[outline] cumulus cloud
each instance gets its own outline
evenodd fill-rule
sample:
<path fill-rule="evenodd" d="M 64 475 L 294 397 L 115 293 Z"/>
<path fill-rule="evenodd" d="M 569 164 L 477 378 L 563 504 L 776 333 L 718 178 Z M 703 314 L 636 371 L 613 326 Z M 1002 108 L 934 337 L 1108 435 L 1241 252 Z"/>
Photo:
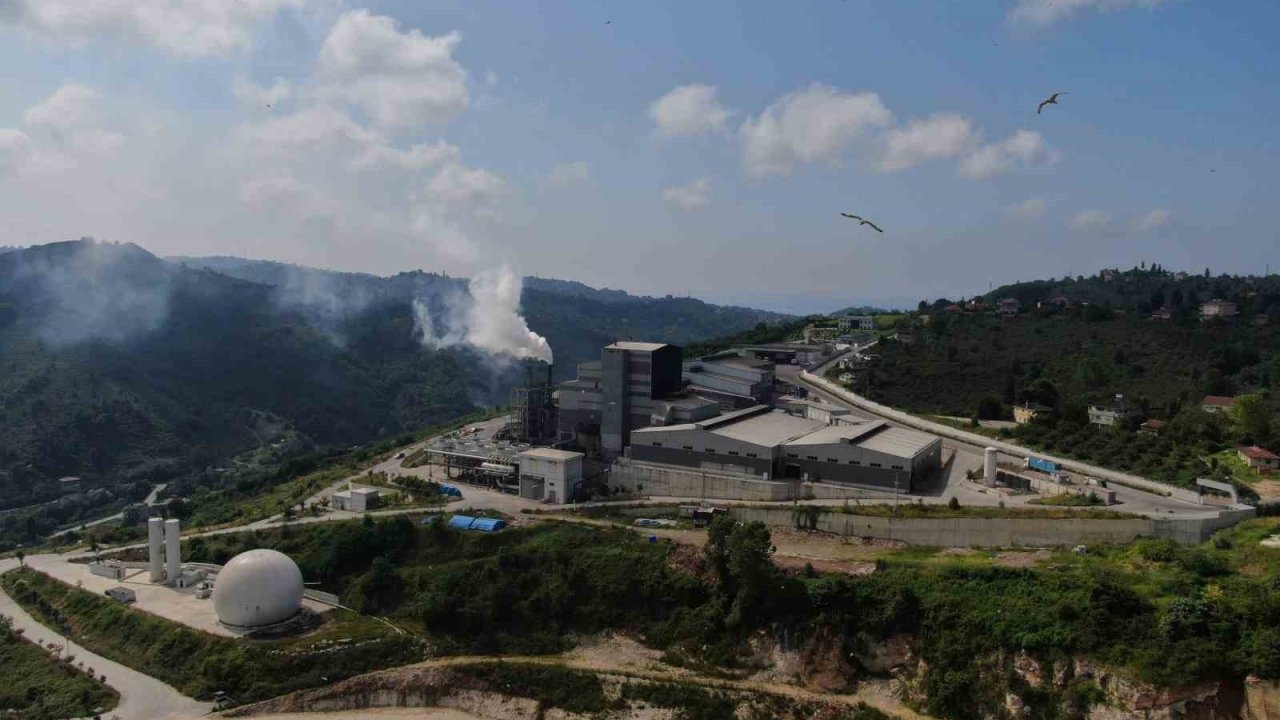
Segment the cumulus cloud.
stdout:
<path fill-rule="evenodd" d="M 284 8 L 303 6 L 304 0 L 4 0 L 0 4 L 0 23 L 18 26 L 53 40 L 76 43 L 101 37 L 149 44 L 173 55 L 190 58 L 225 55 L 250 45 L 256 25 Z"/>
<path fill-rule="evenodd" d="M 259 157 L 270 157 L 290 154 L 304 150 L 315 150 L 323 146 L 339 143 L 349 147 L 364 149 L 380 143 L 378 136 L 355 122 L 343 111 L 327 105 L 311 105 L 290 113 L 283 113 L 240 127 L 239 138 Z"/>
<path fill-rule="evenodd" d="M 372 168 L 395 167 L 405 170 L 413 170 L 431 167 L 447 162 L 456 161 L 461 154 L 457 147 L 442 140 L 434 143 L 426 143 L 416 144 L 405 150 L 377 142 L 368 145 L 364 152 L 351 163 L 353 168 Z"/>
<path fill-rule="evenodd" d="M 123 142 L 123 134 L 100 128 L 100 95 L 95 89 L 72 81 L 63 85 L 47 98 L 27 110 L 24 115 L 24 124 L 34 132 L 45 132 L 61 149 L 86 152 L 96 154 L 107 154 L 118 148 Z"/>
<path fill-rule="evenodd" d="M 34 147 L 30 137 L 20 130 L 11 128 L 0 128 L 0 175 L 18 171 L 26 165 L 34 154 Z"/>
<path fill-rule="evenodd" d="M 709 181 L 705 178 L 697 178 L 687 185 L 667 188 L 663 190 L 663 199 L 670 204 L 686 210 L 691 210 L 703 207 L 708 204 L 710 190 Z"/>
<path fill-rule="evenodd" d="M 1138 225 L 1139 230 L 1145 232 L 1151 232 L 1167 224 L 1171 217 L 1170 213 L 1167 209 L 1157 208 L 1152 210 L 1139 220 Z"/>
<path fill-rule="evenodd" d="M 758 177 L 789 174 L 798 164 L 824 161 L 830 165 L 838 165 L 842 151 L 849 142 L 870 128 L 886 126 L 892 122 L 892 115 L 877 94 L 869 92 L 847 93 L 831 86 L 815 83 L 806 88 L 783 96 L 767 107 L 760 115 L 748 118 L 739 130 L 744 166 L 749 175 Z"/>
<path fill-rule="evenodd" d="M 241 102 L 247 105 L 260 107 L 269 105 L 274 106 L 292 97 L 294 90 L 292 83 L 282 78 L 276 78 L 272 84 L 264 86 L 253 83 L 241 77 L 237 77 L 234 81 L 232 87 L 233 95 Z"/>
<path fill-rule="evenodd" d="M 1042 199 L 1037 197 L 1031 198 L 1012 206 L 1007 209 L 1006 213 L 1009 217 L 1023 219 L 1040 218 L 1046 210 L 1048 204 Z"/>
<path fill-rule="evenodd" d="M 552 186 L 559 187 L 569 185 L 588 180 L 590 176 L 589 166 L 583 160 L 574 162 L 566 163 L 554 167 L 547 177 L 547 183 Z"/>
<path fill-rule="evenodd" d="M 1004 140 L 985 145 L 977 149 L 962 161 L 959 168 L 961 175 L 973 179 L 984 179 L 1022 167 L 1028 167 L 1040 163 L 1052 163 L 1058 159 L 1058 154 L 1037 131 L 1020 130 Z"/>
<path fill-rule="evenodd" d="M 978 137 L 969 119 L 959 115 L 942 113 L 923 119 L 913 119 L 904 127 L 892 129 L 887 133 L 885 151 L 880 163 L 880 169 L 887 172 L 906 169 L 932 159 L 957 157 L 971 149 L 977 142 Z"/>
<path fill-rule="evenodd" d="M 340 16 L 324 41 L 319 54 L 317 91 L 321 97 L 341 100 L 360 108 L 378 127 L 400 130 L 425 124 L 442 124 L 468 106 L 467 73 L 452 55 L 462 38 L 457 31 L 440 36 L 426 36 L 417 28 L 402 33 L 396 20 L 390 17 L 374 15 L 367 10 L 354 10 Z"/>
<path fill-rule="evenodd" d="M 495 220 L 500 218 L 497 209 L 498 202 L 505 188 L 505 182 L 499 175 L 484 169 L 467 167 L 459 163 L 449 163 L 442 167 L 426 184 L 426 197 L 433 201 L 473 213 L 480 217 Z"/>
<path fill-rule="evenodd" d="M 716 87 L 704 84 L 690 84 L 676 87 L 651 104 L 648 113 L 655 126 L 655 134 L 659 137 L 671 137 L 685 135 L 694 135 L 725 131 L 726 122 L 732 113 L 718 101 Z"/>
<path fill-rule="evenodd" d="M 1073 229 L 1082 230 L 1096 230 L 1104 228 L 1110 224 L 1111 218 L 1109 214 L 1103 211 L 1095 209 L 1089 209 L 1077 213 L 1070 221 L 1070 225 Z"/>
<path fill-rule="evenodd" d="M 1010 10 L 1009 18 L 1016 24 L 1032 27 L 1046 27 L 1062 21 L 1068 20 L 1084 12 L 1093 11 L 1107 12 L 1131 8 L 1153 8 L 1162 4 L 1166 0 L 1016 0 L 1014 7 Z"/>

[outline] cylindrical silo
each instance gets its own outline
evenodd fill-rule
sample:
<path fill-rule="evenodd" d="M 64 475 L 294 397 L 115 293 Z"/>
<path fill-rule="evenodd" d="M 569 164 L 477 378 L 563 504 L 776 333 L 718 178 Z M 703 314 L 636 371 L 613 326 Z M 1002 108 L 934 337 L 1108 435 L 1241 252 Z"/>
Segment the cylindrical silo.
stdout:
<path fill-rule="evenodd" d="M 987 486 L 995 486 L 997 478 L 997 464 L 998 452 L 996 448 L 992 447 L 986 447 L 984 454 L 984 481 Z"/>
<path fill-rule="evenodd" d="M 165 523 L 164 533 L 165 539 L 165 565 L 166 583 L 173 585 L 178 582 L 181 572 L 180 547 L 180 524 L 178 519 L 167 519 Z"/>
<path fill-rule="evenodd" d="M 164 533 L 163 518 L 153 517 L 148 520 L 149 573 L 151 582 L 162 582 L 164 575 L 162 558 Z"/>

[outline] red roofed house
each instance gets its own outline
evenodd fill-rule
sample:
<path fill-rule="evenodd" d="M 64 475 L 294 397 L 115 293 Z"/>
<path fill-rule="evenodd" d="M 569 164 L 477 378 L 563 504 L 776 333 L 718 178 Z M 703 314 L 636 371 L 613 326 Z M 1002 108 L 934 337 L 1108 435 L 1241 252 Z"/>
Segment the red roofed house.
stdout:
<path fill-rule="evenodd" d="M 1238 453 L 1241 460 L 1261 474 L 1268 475 L 1274 472 L 1280 465 L 1280 456 L 1264 448 L 1255 445 L 1253 446 L 1239 448 Z"/>
<path fill-rule="evenodd" d="M 1158 435 L 1166 424 L 1166 422 L 1158 419 L 1148 419 L 1140 425 L 1138 429 L 1140 433 L 1152 435 Z"/>
<path fill-rule="evenodd" d="M 1230 397 L 1207 395 L 1202 402 L 1202 409 L 1206 412 L 1217 414 L 1225 413 L 1233 407 L 1234 403 L 1234 398 Z"/>

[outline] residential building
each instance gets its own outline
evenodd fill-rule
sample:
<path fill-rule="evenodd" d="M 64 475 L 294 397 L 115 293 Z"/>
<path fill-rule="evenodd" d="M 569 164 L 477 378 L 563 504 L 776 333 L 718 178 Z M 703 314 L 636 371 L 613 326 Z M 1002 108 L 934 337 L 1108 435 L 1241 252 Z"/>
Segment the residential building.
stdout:
<path fill-rule="evenodd" d="M 1013 409 L 1014 422 L 1021 425 L 1027 424 L 1039 417 L 1046 415 L 1051 409 L 1042 405 L 1031 403 L 1024 403 L 1021 405 L 1015 405 Z"/>
<path fill-rule="evenodd" d="M 1022 308 L 1020 302 L 1015 298 L 1002 298 L 996 301 L 996 314 L 1002 316 L 1012 316 L 1018 314 Z"/>
<path fill-rule="evenodd" d="M 872 330 L 876 329 L 876 320 L 874 316 L 868 315 L 852 315 L 839 317 L 837 321 L 839 329 L 844 330 L 856 329 L 861 330 Z"/>
<path fill-rule="evenodd" d="M 1139 411 L 1121 395 L 1117 394 L 1113 403 L 1104 405 L 1091 405 L 1088 411 L 1090 424 L 1108 427 L 1123 424 L 1137 417 Z"/>
<path fill-rule="evenodd" d="M 1217 299 L 1211 299 L 1202 305 L 1200 311 L 1202 320 L 1229 319 L 1235 316 L 1238 312 L 1237 305 L 1233 302 Z"/>
<path fill-rule="evenodd" d="M 1274 473 L 1280 466 L 1280 456 L 1267 449 L 1255 445 L 1238 449 L 1239 458 L 1249 467 L 1254 469 L 1261 474 L 1268 475 Z"/>
<path fill-rule="evenodd" d="M 1206 395 L 1202 401 L 1201 408 L 1206 412 L 1216 414 L 1225 414 L 1233 407 L 1235 401 L 1233 397 Z"/>
<path fill-rule="evenodd" d="M 629 452 L 632 461 L 696 468 L 751 475 L 763 480 L 791 479 L 868 486 L 910 492 L 914 483 L 941 465 L 941 439 L 920 432 L 890 426 L 882 421 L 853 424 L 821 422 L 762 406 L 735 411 L 698 423 L 634 431 Z"/>
<path fill-rule="evenodd" d="M 64 477 L 59 479 L 59 484 L 60 492 L 63 496 L 80 494 L 82 488 L 81 477 Z"/>
<path fill-rule="evenodd" d="M 1159 435 L 1165 426 L 1167 422 L 1157 419 L 1148 419 L 1140 425 L 1138 431 L 1141 433 L 1151 435 Z"/>
<path fill-rule="evenodd" d="M 1060 310 L 1068 309 L 1074 305 L 1066 296 L 1059 295 L 1037 303 L 1037 308 L 1054 308 Z"/>

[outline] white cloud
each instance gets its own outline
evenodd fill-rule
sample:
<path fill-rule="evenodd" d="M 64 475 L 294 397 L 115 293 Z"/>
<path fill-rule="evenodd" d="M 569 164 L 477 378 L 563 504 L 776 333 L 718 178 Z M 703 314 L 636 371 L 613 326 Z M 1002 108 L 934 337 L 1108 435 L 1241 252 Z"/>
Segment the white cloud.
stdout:
<path fill-rule="evenodd" d="M 892 129 L 887 134 L 885 151 L 880 163 L 881 170 L 889 172 L 909 168 L 932 159 L 956 157 L 968 151 L 977 143 L 978 137 L 969 119 L 959 115 L 942 113 L 923 119 L 912 119 L 905 127 Z"/>
<path fill-rule="evenodd" d="M 293 86 L 289 81 L 278 77 L 270 86 L 260 86 L 241 77 L 237 77 L 233 82 L 232 91 L 237 100 L 247 105 L 260 107 L 277 105 L 293 96 L 294 92 Z"/>
<path fill-rule="evenodd" d="M 241 183 L 240 190 L 240 200 L 244 204 L 257 209 L 278 212 L 284 209 L 303 219 L 332 216 L 335 211 L 330 202 L 326 201 L 317 189 L 300 181 L 289 171 L 270 173 L 253 177 Z"/>
<path fill-rule="evenodd" d="M 0 175 L 16 171 L 24 167 L 34 154 L 34 148 L 30 137 L 20 130 L 9 128 L 0 128 Z"/>
<path fill-rule="evenodd" d="M 1162 208 L 1156 208 L 1147 213 L 1138 223 L 1139 230 L 1145 232 L 1151 232 L 1167 224 L 1171 217 L 1170 211 Z"/>
<path fill-rule="evenodd" d="M 358 157 L 352 163 L 352 167 L 359 168 L 397 167 L 404 170 L 415 170 L 434 166 L 442 163 L 456 161 L 460 155 L 458 148 L 442 140 L 434 143 L 415 144 L 405 151 L 388 145 L 378 144 L 371 145 Z"/>
<path fill-rule="evenodd" d="M 1008 208 L 1006 214 L 1010 217 L 1024 219 L 1038 218 L 1043 215 L 1047 207 L 1046 203 L 1042 198 L 1031 198 Z"/>
<path fill-rule="evenodd" d="M 366 148 L 379 143 L 379 136 L 354 122 L 346 113 L 327 105 L 311 105 L 291 113 L 274 115 L 259 122 L 244 125 L 239 134 L 257 156 L 268 157 L 289 154 L 303 150 L 313 150 L 322 146 L 339 143 L 360 148 Z"/>
<path fill-rule="evenodd" d="M 1056 150 L 1052 149 L 1037 131 L 1019 130 L 1005 140 L 983 146 L 976 150 L 962 161 L 959 168 L 961 175 L 974 179 L 983 179 L 1008 172 L 1020 167 L 1028 167 L 1041 162 L 1050 163 L 1055 162 L 1059 156 Z"/>
<path fill-rule="evenodd" d="M 647 113 L 655 124 L 655 134 L 659 137 L 671 137 L 685 135 L 696 135 L 713 132 L 723 132 L 731 113 L 718 100 L 716 87 L 703 84 L 690 84 L 676 87 L 651 104 Z"/>
<path fill-rule="evenodd" d="M 841 152 L 847 144 L 867 129 L 892 123 L 892 115 L 874 92 L 846 93 L 832 87 L 815 83 L 806 88 L 783 96 L 769 106 L 758 116 L 748 118 L 742 125 L 739 132 L 745 169 L 751 176 L 784 175 L 790 173 L 797 164 L 823 161 L 833 166 L 839 164 Z"/>
<path fill-rule="evenodd" d="M 323 98 L 338 99 L 361 108 L 378 127 L 400 130 L 428 124 L 442 124 L 468 106 L 467 73 L 451 55 L 462 39 L 456 31 L 437 37 L 427 36 L 417 29 L 401 32 L 395 19 L 371 14 L 368 10 L 354 10 L 339 17 L 321 47 L 318 64 L 318 95 Z"/>
<path fill-rule="evenodd" d="M 1103 211 L 1095 209 L 1089 209 L 1080 212 L 1073 216 L 1070 222 L 1070 226 L 1074 229 L 1081 230 L 1096 230 L 1101 229 L 1109 225 L 1111 221 L 1110 215 Z"/>
<path fill-rule="evenodd" d="M 670 187 L 663 190 L 663 199 L 668 203 L 686 210 L 694 210 L 708 205 L 710 189 L 709 182 L 706 178 L 699 178 L 694 180 L 689 184 L 684 186 Z"/>
<path fill-rule="evenodd" d="M 497 85 L 499 80 L 497 74 L 491 70 L 486 72 L 484 78 L 485 82 L 488 86 L 492 87 Z"/>
<path fill-rule="evenodd" d="M 18 26 L 55 40 L 77 43 L 100 37 L 144 42 L 176 56 L 193 58 L 224 55 L 250 45 L 256 25 L 284 8 L 302 6 L 306 0 L 3 0 L 0 4 L 0 23 Z"/>
<path fill-rule="evenodd" d="M 505 189 L 505 181 L 495 173 L 484 169 L 466 167 L 459 163 L 449 163 L 444 166 L 427 182 L 425 192 L 428 199 L 456 213 L 469 213 L 479 218 L 496 221 L 501 217 L 497 208 L 498 201 Z"/>
<path fill-rule="evenodd" d="M 1099 11 L 1106 12 L 1138 7 L 1145 8 L 1153 8 L 1161 4 L 1166 0 L 1017 0 L 1009 14 L 1010 20 L 1017 24 L 1035 27 L 1044 27 L 1070 19 L 1085 11 Z"/>
<path fill-rule="evenodd" d="M 590 176 L 589 167 L 585 161 L 577 161 L 559 165 L 552 169 L 547 178 L 547 184 L 558 187 L 569 185 L 588 180 Z"/>
<path fill-rule="evenodd" d="M 99 126 L 101 113 L 99 92 L 87 86 L 72 82 L 63 85 L 47 98 L 24 112 L 24 123 L 33 131 L 47 133 L 60 149 L 95 154 L 108 154 L 116 150 L 123 142 L 124 138 L 121 133 L 106 130 Z"/>

